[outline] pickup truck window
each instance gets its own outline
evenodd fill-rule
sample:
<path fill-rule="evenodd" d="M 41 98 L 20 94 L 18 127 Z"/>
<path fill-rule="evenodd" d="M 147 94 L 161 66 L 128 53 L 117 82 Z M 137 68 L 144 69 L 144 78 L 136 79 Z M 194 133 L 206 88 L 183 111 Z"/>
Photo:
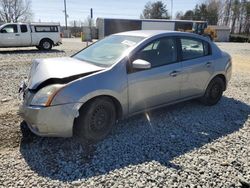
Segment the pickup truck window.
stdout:
<path fill-rule="evenodd" d="M 8 25 L 3 28 L 2 28 L 0 32 L 3 33 L 17 33 L 18 32 L 17 25 L 13 25 L 15 24 L 11 25 Z"/>
<path fill-rule="evenodd" d="M 21 32 L 24 33 L 28 31 L 27 26 L 25 25 L 21 25 L 20 28 L 21 28 Z"/>
<path fill-rule="evenodd" d="M 35 31 L 38 32 L 58 32 L 58 27 L 56 26 L 35 26 Z"/>

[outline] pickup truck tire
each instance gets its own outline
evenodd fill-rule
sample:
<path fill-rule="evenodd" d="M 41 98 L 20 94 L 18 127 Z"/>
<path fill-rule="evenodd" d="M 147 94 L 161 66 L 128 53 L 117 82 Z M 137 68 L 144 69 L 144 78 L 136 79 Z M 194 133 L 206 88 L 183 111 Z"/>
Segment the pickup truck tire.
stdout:
<path fill-rule="evenodd" d="M 53 42 L 51 40 L 47 39 L 43 39 L 43 41 L 42 39 L 39 46 L 41 49 L 42 50 L 51 50 L 52 46 L 53 46 Z"/>

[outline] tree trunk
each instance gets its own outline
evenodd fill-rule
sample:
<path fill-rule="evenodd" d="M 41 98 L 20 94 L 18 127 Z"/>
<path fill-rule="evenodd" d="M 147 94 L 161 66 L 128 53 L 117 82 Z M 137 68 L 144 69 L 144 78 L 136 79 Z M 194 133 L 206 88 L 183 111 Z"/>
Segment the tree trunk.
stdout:
<path fill-rule="evenodd" d="M 231 10 L 232 0 L 226 0 L 225 5 L 226 3 L 225 10 L 224 25 L 228 26 L 229 25 L 230 15 Z"/>

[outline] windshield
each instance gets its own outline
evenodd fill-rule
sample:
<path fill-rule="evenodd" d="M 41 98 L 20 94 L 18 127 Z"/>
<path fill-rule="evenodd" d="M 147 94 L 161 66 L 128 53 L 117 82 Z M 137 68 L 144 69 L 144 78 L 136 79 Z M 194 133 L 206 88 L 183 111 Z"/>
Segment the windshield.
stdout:
<path fill-rule="evenodd" d="M 142 37 L 134 36 L 116 35 L 112 35 L 97 42 L 73 56 L 74 58 L 94 64 L 98 66 L 107 67 L 111 66 L 112 65 L 129 49 L 137 44 L 145 38 Z"/>

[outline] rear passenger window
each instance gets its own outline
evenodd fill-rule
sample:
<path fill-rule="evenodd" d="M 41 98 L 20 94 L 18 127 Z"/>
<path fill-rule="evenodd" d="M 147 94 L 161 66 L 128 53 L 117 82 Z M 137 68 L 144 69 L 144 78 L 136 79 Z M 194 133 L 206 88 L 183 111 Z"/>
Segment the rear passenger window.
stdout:
<path fill-rule="evenodd" d="M 28 26 L 24 25 L 19 26 L 21 27 L 21 32 L 24 33 L 28 31 L 27 27 Z"/>
<path fill-rule="evenodd" d="M 210 45 L 206 42 L 203 43 L 204 47 L 204 53 L 205 57 L 206 55 L 210 55 L 211 54 L 211 50 Z"/>
<path fill-rule="evenodd" d="M 58 27 L 56 26 L 35 26 L 35 31 L 38 32 L 58 32 Z"/>
<path fill-rule="evenodd" d="M 202 41 L 194 39 L 188 39 L 184 38 L 186 39 L 181 39 L 182 57 L 183 60 L 185 60 L 197 58 L 211 54 L 210 53 L 209 44 L 205 42 L 204 41 L 204 46 Z"/>

